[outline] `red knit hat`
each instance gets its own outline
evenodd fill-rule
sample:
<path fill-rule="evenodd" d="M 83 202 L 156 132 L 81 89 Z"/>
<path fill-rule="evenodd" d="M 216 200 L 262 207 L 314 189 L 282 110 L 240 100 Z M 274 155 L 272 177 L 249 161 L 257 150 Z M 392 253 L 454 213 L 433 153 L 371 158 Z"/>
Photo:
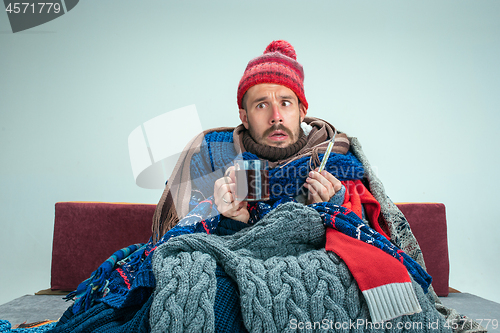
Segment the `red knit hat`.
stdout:
<path fill-rule="evenodd" d="M 307 110 L 308 104 L 305 96 L 303 84 L 304 76 L 303 67 L 296 60 L 296 54 L 292 45 L 287 42 L 282 40 L 278 40 L 270 43 L 265 50 L 264 54 L 251 60 L 248 64 L 238 87 L 237 96 L 238 108 L 243 109 L 242 101 L 245 94 L 252 86 L 263 83 L 272 83 L 282 85 L 292 90 L 297 96 L 300 102 L 304 105 Z"/>

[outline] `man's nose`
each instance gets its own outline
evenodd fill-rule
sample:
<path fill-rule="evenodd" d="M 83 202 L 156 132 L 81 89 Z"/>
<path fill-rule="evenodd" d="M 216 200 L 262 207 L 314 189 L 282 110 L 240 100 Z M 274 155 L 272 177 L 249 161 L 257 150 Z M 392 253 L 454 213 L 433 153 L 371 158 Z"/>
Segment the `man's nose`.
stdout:
<path fill-rule="evenodd" d="M 276 123 L 280 123 L 283 122 L 283 121 L 280 108 L 279 109 L 279 105 L 275 104 L 272 104 L 272 113 L 271 122 L 272 124 Z"/>

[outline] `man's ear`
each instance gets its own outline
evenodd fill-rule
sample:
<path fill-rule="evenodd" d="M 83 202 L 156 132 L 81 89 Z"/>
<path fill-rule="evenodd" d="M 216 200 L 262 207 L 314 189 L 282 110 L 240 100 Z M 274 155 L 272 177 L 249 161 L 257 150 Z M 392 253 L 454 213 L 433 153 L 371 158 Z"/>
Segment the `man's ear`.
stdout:
<path fill-rule="evenodd" d="M 242 122 L 245 128 L 248 129 L 248 120 L 247 113 L 245 109 L 239 109 L 239 115 L 240 119 Z"/>
<path fill-rule="evenodd" d="M 307 109 L 303 103 L 299 103 L 299 115 L 301 122 L 303 121 L 306 116 L 307 112 Z"/>

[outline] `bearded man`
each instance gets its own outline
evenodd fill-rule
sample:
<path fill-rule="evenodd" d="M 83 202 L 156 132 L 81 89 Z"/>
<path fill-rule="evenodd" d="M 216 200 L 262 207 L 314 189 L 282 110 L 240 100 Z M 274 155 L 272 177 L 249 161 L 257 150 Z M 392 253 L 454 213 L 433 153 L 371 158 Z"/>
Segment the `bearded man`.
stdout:
<path fill-rule="evenodd" d="M 238 86 L 237 101 L 242 124 L 235 128 L 222 127 L 204 131 L 190 142 L 181 156 L 157 206 L 153 219 L 153 232 L 149 243 L 116 254 L 77 288 L 75 305 L 68 312 L 69 322 L 61 321 L 61 332 L 83 322 L 94 323 L 92 311 L 104 316 L 106 311 L 113 309 L 112 315 L 106 314 L 106 320 L 123 324 L 123 331 L 163 332 L 277 332 L 302 330 L 313 331 L 359 331 L 452 332 L 446 320 L 463 323 L 463 329 L 477 329 L 477 324 L 441 305 L 431 286 L 420 249 L 406 219 L 386 194 L 356 139 L 338 131 L 326 121 L 307 116 L 308 104 L 304 91 L 304 73 L 292 46 L 284 41 L 273 41 L 263 53 L 249 62 Z M 234 159 L 263 159 L 269 162 L 270 200 L 250 202 L 236 200 Z M 333 139 L 332 152 L 321 173 L 317 167 Z M 92 306 L 97 299 L 101 307 Z"/>
<path fill-rule="evenodd" d="M 232 132 L 234 148 L 237 153 L 249 152 L 262 159 L 269 160 L 272 169 L 297 158 L 309 156 L 314 159 L 315 164 L 318 160 L 318 154 L 325 151 L 329 142 L 336 133 L 333 153 L 346 154 L 349 149 L 349 140 L 345 134 L 336 132 L 335 127 L 320 119 L 306 118 L 308 106 L 304 91 L 304 74 L 302 65 L 297 62 L 294 48 L 287 41 L 273 41 L 266 49 L 263 55 L 255 58 L 249 62 L 238 86 L 237 99 L 239 114 L 242 124 L 235 129 L 227 128 L 219 128 L 214 131 Z M 317 173 L 318 168 L 301 168 L 301 181 L 305 180 L 300 193 L 287 194 L 305 204 L 334 201 L 340 205 L 343 201 L 344 185 L 327 170 Z M 214 182 L 213 192 L 204 193 L 197 202 L 212 195 L 218 212 L 229 219 L 247 223 L 249 218 L 247 202 L 235 200 L 235 177 L 234 166 L 225 166 L 225 175 Z M 160 202 L 155 219 L 155 230 L 160 237 L 190 211 L 193 206 L 186 207 L 187 193 L 193 191 L 188 184 L 183 193 L 176 192 L 178 183 L 192 183 L 191 179 L 186 178 L 175 180 Z M 207 131 L 193 141 L 197 144 L 206 139 L 205 134 L 211 131 Z M 167 196 L 172 194 L 178 199 L 176 203 L 171 202 Z M 273 191 L 282 194 L 283 190 L 273 186 Z M 193 144 L 185 150 L 190 151 L 198 148 Z M 187 154 L 185 161 L 191 162 L 192 154 Z M 168 200 L 168 213 L 163 202 Z"/>
<path fill-rule="evenodd" d="M 258 157 L 270 159 L 275 161 L 277 155 L 281 158 L 288 158 L 294 155 L 295 151 L 305 144 L 305 136 L 300 125 L 303 121 L 307 113 L 307 104 L 300 101 L 294 91 L 286 86 L 274 83 L 258 83 L 250 88 L 244 93 L 239 114 L 242 124 L 247 131 L 246 142 L 251 144 Z M 225 173 L 228 175 L 216 181 L 214 185 L 214 200 L 223 216 L 247 223 L 249 216 L 246 201 L 236 201 L 234 195 L 236 188 L 234 165 Z M 304 186 L 309 192 L 307 204 L 322 202 L 327 202 L 338 192 L 343 188 L 341 182 L 328 171 L 324 170 L 320 173 L 311 170 Z M 279 81 L 272 77 L 267 76 L 267 81 Z M 244 75 L 243 84 L 246 77 Z"/>
<path fill-rule="evenodd" d="M 380 201 L 392 211 L 398 209 L 386 197 L 355 138 L 349 138 L 324 120 L 307 117 L 308 104 L 304 91 L 304 74 L 302 66 L 297 62 L 294 48 L 287 41 L 273 41 L 263 53 L 249 62 L 239 83 L 237 97 L 241 125 L 235 128 L 218 128 L 203 132 L 187 146 L 158 204 L 153 221 L 153 237 L 161 246 L 157 248 L 152 267 L 157 279 L 166 282 L 173 278 L 172 270 L 177 269 L 186 273 L 193 269 L 178 263 L 181 257 L 188 254 L 190 264 L 199 267 L 197 253 L 208 254 L 213 265 L 207 273 L 207 298 L 213 301 L 216 331 L 222 331 L 220 324 L 229 312 L 233 325 L 228 331 L 286 330 L 298 326 L 301 319 L 320 318 L 322 323 L 343 324 L 354 322 L 398 320 L 413 321 L 444 320 L 423 295 L 429 290 L 431 278 L 417 262 L 424 264 L 415 239 L 403 221 L 396 218 L 397 212 L 383 222 Z M 268 160 L 270 168 L 270 200 L 251 202 L 236 200 L 236 180 L 233 162 L 236 158 Z M 165 302 L 163 295 L 166 287 L 156 288 L 150 318 L 151 325 L 159 330 L 172 327 L 164 318 L 174 316 L 181 320 Z M 359 287 L 350 306 L 345 300 L 347 289 L 329 279 L 347 278 L 351 274 Z M 334 144 L 325 168 L 319 173 L 318 166 L 332 138 Z M 339 305 L 346 320 L 328 321 Z M 395 244 L 409 251 L 409 255 L 389 241 L 393 239 L 412 239 L 407 243 Z M 339 292 L 343 301 L 330 303 L 330 292 Z M 334 272 L 337 264 L 350 270 L 347 275 Z M 324 279 L 326 290 L 311 281 L 318 281 L 318 272 Z M 203 311 L 198 307 L 197 314 L 211 322 Z M 318 260 L 326 264 L 313 267 L 307 265 Z M 356 309 L 349 317 L 347 308 L 353 305 Z M 189 237 L 177 237 L 179 233 L 190 233 Z M 374 196 L 367 188 L 374 184 Z M 331 252 L 338 256 L 332 262 Z"/>

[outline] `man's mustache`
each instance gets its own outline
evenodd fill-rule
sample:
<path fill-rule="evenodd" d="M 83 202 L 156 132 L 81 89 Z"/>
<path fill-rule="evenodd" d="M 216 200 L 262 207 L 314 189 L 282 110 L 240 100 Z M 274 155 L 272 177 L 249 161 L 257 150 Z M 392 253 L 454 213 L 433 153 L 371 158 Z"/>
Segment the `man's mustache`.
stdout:
<path fill-rule="evenodd" d="M 274 126 L 270 128 L 264 132 L 263 137 L 267 137 L 270 134 L 275 131 L 281 130 L 287 133 L 287 135 L 291 138 L 293 138 L 293 135 L 291 130 L 287 128 L 282 124 L 280 123 L 281 124 L 272 125 Z"/>

